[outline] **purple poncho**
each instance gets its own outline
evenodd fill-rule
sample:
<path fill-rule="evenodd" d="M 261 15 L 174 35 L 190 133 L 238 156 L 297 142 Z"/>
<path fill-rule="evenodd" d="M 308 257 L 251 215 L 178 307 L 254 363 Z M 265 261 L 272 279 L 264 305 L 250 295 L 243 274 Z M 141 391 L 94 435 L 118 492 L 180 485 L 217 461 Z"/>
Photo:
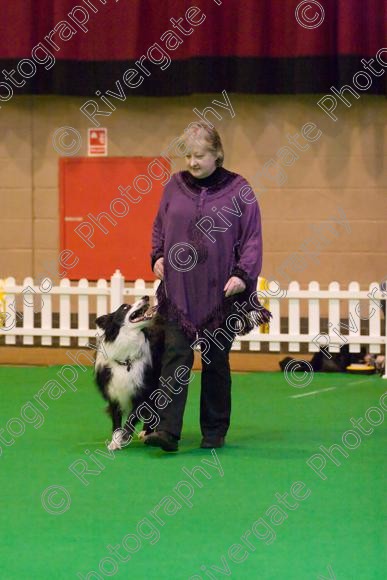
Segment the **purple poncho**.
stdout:
<path fill-rule="evenodd" d="M 250 297 L 256 290 L 262 262 L 262 241 L 260 211 L 255 195 L 246 180 L 239 175 L 218 167 L 212 175 L 204 179 L 193 178 L 187 170 L 174 174 L 166 186 L 153 227 L 152 242 L 152 267 L 158 258 L 164 256 L 164 279 L 157 288 L 158 311 L 169 320 L 176 321 L 189 338 L 194 338 L 206 328 L 211 331 L 221 326 L 227 316 L 236 311 L 234 303 L 245 304 L 245 311 L 254 311 L 255 325 L 248 316 L 247 325 L 237 334 L 246 334 L 256 325 L 268 322 L 271 314 L 256 301 L 251 304 Z M 231 276 L 237 276 L 245 282 L 247 288 L 244 292 L 225 298 L 224 286 Z"/>

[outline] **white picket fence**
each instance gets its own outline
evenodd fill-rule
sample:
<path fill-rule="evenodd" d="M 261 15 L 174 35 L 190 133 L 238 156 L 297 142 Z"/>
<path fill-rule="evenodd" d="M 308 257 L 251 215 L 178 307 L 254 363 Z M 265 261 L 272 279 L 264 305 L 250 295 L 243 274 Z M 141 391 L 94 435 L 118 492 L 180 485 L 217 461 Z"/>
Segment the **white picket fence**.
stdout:
<path fill-rule="evenodd" d="M 232 346 L 233 350 L 241 350 L 243 342 L 248 344 L 248 350 L 256 352 L 262 350 L 262 343 L 269 343 L 268 350 L 272 352 L 300 352 L 302 343 L 307 345 L 308 353 L 319 351 L 318 341 L 323 347 L 329 341 L 329 352 L 339 352 L 345 338 L 351 352 L 359 352 L 361 345 L 367 346 L 368 352 L 376 354 L 386 352 L 387 319 L 383 321 L 383 330 L 381 330 L 382 312 L 378 304 L 380 300 L 386 300 L 387 294 L 380 291 L 378 282 L 371 283 L 368 290 L 361 290 L 358 282 L 351 282 L 346 290 L 336 282 L 329 283 L 328 289 L 322 290 L 317 282 L 310 282 L 307 290 L 301 290 L 298 282 L 293 282 L 279 293 L 271 292 L 269 308 L 273 316 L 268 334 L 259 329 L 237 339 Z M 20 337 L 18 344 L 51 346 L 55 336 L 60 346 L 69 346 L 72 338 L 78 346 L 86 346 L 96 334 L 96 329 L 90 322 L 90 314 L 97 316 L 113 311 L 124 302 L 137 299 L 146 294 L 154 298 L 159 281 L 147 285 L 141 278 L 128 286 L 118 269 L 109 281 L 102 279 L 90 284 L 86 278 L 72 284 L 66 278 L 46 293 L 36 286 L 32 278 L 26 278 L 22 285 L 17 285 L 12 277 L 0 282 L 0 301 L 3 305 L 4 326 L 0 326 L 0 341 L 6 345 L 15 345 Z M 321 332 L 322 310 L 327 312 L 329 332 L 316 341 Z M 367 322 L 368 332 L 361 334 L 361 324 L 359 313 Z M 301 319 L 306 319 L 308 323 L 307 332 L 301 333 Z M 281 319 L 288 321 L 288 332 L 281 332 Z M 342 329 L 343 320 L 350 321 L 348 333 Z M 40 313 L 40 326 L 35 325 L 36 313 Z M 76 324 L 72 324 L 72 314 L 75 314 Z M 53 323 L 56 315 L 56 328 Z"/>

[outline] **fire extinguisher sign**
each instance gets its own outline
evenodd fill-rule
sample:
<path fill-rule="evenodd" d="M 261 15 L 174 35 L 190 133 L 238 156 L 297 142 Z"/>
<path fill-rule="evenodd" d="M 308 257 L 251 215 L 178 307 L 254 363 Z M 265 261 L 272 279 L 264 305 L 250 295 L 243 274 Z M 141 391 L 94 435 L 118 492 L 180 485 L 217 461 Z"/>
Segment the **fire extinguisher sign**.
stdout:
<path fill-rule="evenodd" d="M 96 129 L 90 128 L 88 130 L 88 156 L 93 157 L 107 156 L 107 128 L 100 128 Z"/>

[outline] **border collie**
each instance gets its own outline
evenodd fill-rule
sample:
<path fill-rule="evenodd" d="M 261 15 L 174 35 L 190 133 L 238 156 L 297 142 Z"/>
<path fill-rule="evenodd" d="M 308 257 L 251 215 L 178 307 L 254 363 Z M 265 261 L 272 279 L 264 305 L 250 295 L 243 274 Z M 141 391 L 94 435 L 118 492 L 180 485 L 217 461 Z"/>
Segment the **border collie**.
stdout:
<path fill-rule="evenodd" d="M 133 305 L 123 304 L 113 313 L 101 316 L 96 319 L 96 324 L 104 332 L 98 345 L 95 366 L 95 381 L 103 397 L 108 403 L 107 411 L 111 415 L 113 435 L 108 447 L 111 451 L 120 449 L 131 440 L 135 425 L 146 418 L 137 416 L 138 408 L 148 400 L 151 393 L 157 389 L 161 370 L 161 359 L 164 346 L 164 333 L 160 316 L 156 314 L 156 307 L 150 307 L 148 296 L 144 296 Z M 145 422 L 145 434 L 150 433 L 153 429 Z M 124 412 L 128 416 L 122 429 L 122 419 Z"/>

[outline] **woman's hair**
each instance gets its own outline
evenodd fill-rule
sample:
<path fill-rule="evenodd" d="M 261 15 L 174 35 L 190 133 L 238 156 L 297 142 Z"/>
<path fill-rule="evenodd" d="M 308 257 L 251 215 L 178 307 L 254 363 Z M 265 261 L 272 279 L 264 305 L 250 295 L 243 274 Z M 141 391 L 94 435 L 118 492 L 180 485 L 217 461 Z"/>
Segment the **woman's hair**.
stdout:
<path fill-rule="evenodd" d="M 181 137 L 181 141 L 186 145 L 188 141 L 205 142 L 208 146 L 209 150 L 217 156 L 216 163 L 216 167 L 222 167 L 224 160 L 224 151 L 220 136 L 215 127 L 211 128 L 206 122 L 193 122 L 185 129 L 184 133 Z"/>

